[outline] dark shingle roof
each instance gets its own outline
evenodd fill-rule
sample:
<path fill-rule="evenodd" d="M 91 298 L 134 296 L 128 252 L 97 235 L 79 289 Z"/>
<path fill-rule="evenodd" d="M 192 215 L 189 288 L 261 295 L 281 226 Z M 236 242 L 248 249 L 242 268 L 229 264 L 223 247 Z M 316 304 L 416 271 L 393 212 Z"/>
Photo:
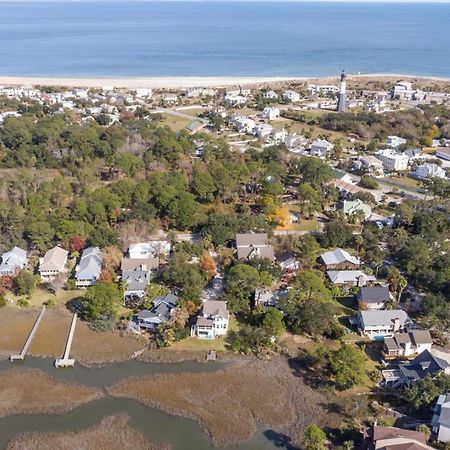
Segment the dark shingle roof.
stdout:
<path fill-rule="evenodd" d="M 370 304 L 371 303 L 380 303 L 389 301 L 390 297 L 389 290 L 387 286 L 376 286 L 374 287 L 362 287 L 359 294 L 358 293 L 358 298 L 361 302 Z"/>

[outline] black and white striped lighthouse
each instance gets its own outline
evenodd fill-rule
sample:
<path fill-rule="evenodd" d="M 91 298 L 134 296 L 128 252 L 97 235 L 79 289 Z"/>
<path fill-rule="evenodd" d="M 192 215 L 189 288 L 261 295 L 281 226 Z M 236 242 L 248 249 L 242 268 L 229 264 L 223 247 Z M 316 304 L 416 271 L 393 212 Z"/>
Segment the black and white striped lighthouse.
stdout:
<path fill-rule="evenodd" d="M 338 112 L 345 112 L 346 110 L 346 80 L 347 76 L 345 70 L 343 70 L 341 76 L 340 82 L 339 95 L 337 109 Z"/>

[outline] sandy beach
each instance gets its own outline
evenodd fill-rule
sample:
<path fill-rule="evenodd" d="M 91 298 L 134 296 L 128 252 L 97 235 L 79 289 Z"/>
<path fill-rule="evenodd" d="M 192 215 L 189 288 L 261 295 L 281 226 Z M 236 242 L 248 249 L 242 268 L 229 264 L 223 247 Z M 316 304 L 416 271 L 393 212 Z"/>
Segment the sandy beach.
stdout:
<path fill-rule="evenodd" d="M 150 87 L 154 89 L 178 89 L 194 87 L 222 87 L 244 85 L 261 85 L 292 81 L 304 82 L 307 81 L 320 81 L 324 82 L 338 79 L 337 75 L 333 76 L 311 77 L 218 77 L 147 77 L 113 78 L 61 77 L 28 77 L 0 76 L 0 86 L 20 86 L 24 85 L 39 86 L 59 86 L 64 87 L 99 88 L 105 87 L 124 88 L 132 89 Z M 450 78 L 422 76 L 402 74 L 374 73 L 372 74 L 349 74 L 349 78 L 358 79 L 364 79 L 368 78 L 377 79 L 409 79 L 419 81 L 450 82 Z"/>

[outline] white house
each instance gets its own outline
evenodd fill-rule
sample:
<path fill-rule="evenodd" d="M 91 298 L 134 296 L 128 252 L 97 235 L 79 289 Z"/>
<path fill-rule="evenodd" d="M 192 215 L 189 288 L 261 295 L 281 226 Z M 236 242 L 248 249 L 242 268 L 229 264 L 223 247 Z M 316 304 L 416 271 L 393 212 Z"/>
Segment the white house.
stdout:
<path fill-rule="evenodd" d="M 57 246 L 47 251 L 43 258 L 40 259 L 39 270 L 40 275 L 42 280 L 46 282 L 50 281 L 57 277 L 61 273 L 66 273 L 66 265 L 67 261 L 68 251 Z"/>
<path fill-rule="evenodd" d="M 354 269 L 361 265 L 362 261 L 358 257 L 350 255 L 348 252 L 340 248 L 337 248 L 332 251 L 327 251 L 320 255 L 320 262 L 325 265 L 328 270 L 333 269 Z"/>
<path fill-rule="evenodd" d="M 162 97 L 162 102 L 167 105 L 174 105 L 178 102 L 178 98 L 177 95 L 173 94 L 166 94 L 166 95 Z"/>
<path fill-rule="evenodd" d="M 136 97 L 140 99 L 147 99 L 151 97 L 152 95 L 152 89 L 150 88 L 137 88 L 135 92 Z"/>
<path fill-rule="evenodd" d="M 423 179 L 434 178 L 432 177 L 441 178 L 446 178 L 446 171 L 441 167 L 436 164 L 432 163 L 428 163 L 418 166 L 412 171 L 412 175 L 418 178 Z"/>
<path fill-rule="evenodd" d="M 264 124 L 259 124 L 254 127 L 253 132 L 259 139 L 263 139 L 267 137 L 272 133 L 273 129 L 271 125 L 263 123 Z"/>
<path fill-rule="evenodd" d="M 371 155 L 365 155 L 360 157 L 359 161 L 361 162 L 361 167 L 365 168 L 368 172 L 376 174 L 380 174 L 382 172 L 383 164 L 381 160 Z"/>
<path fill-rule="evenodd" d="M 283 143 L 286 138 L 288 134 L 286 131 L 287 130 L 281 129 L 277 130 L 273 129 L 270 135 L 270 143 L 276 144 Z"/>
<path fill-rule="evenodd" d="M 334 147 L 334 145 L 327 141 L 328 140 L 318 139 L 311 144 L 311 147 L 310 152 L 312 156 L 323 157 L 325 157 L 328 153 L 332 151 Z"/>
<path fill-rule="evenodd" d="M 26 251 L 15 246 L 11 251 L 5 252 L 2 256 L 2 260 L 0 266 L 0 276 L 10 276 L 15 274 L 22 269 L 26 268 L 28 264 L 27 254 Z"/>
<path fill-rule="evenodd" d="M 243 105 L 247 102 L 247 98 L 241 95 L 235 95 L 227 94 L 224 98 L 224 103 L 232 107 L 238 107 Z"/>
<path fill-rule="evenodd" d="M 275 91 L 271 90 L 264 92 L 263 96 L 265 99 L 269 99 L 273 100 L 278 99 L 278 95 Z"/>
<path fill-rule="evenodd" d="M 298 102 L 300 99 L 300 94 L 292 90 L 286 90 L 282 95 L 283 99 L 292 102 Z"/>
<path fill-rule="evenodd" d="M 294 133 L 287 136 L 284 142 L 289 151 L 293 152 L 294 153 L 300 153 L 304 151 L 306 149 L 308 142 L 306 138 L 302 136 L 298 136 L 298 135 Z"/>
<path fill-rule="evenodd" d="M 279 117 L 280 116 L 280 112 L 279 108 L 275 107 L 265 107 L 263 111 L 262 112 L 262 118 L 268 120 L 273 120 Z"/>
<path fill-rule="evenodd" d="M 450 441 L 450 393 L 448 393 L 439 396 L 433 411 L 434 412 L 433 417 L 431 423 L 433 432 L 436 436 L 437 441 L 446 443 Z"/>
<path fill-rule="evenodd" d="M 388 145 L 392 148 L 397 148 L 407 143 L 407 140 L 403 138 L 396 136 L 388 136 L 387 141 Z"/>
<path fill-rule="evenodd" d="M 203 303 L 201 311 L 195 322 L 191 328 L 191 336 L 196 336 L 202 339 L 214 339 L 215 337 L 224 335 L 228 332 L 229 318 L 229 314 L 226 303 L 225 301 L 213 300 L 208 300 Z"/>
<path fill-rule="evenodd" d="M 383 340 L 387 337 L 390 337 L 401 331 L 407 331 L 408 329 L 413 323 L 405 311 L 401 310 L 381 310 L 377 311 L 360 311 L 358 317 L 358 326 L 361 333 L 367 336 L 372 340 Z"/>
<path fill-rule="evenodd" d="M 413 96 L 412 82 L 400 81 L 395 84 L 391 90 L 391 98 L 393 99 L 397 99 L 411 100 Z"/>
<path fill-rule="evenodd" d="M 373 276 L 365 274 L 363 271 L 357 270 L 340 270 L 336 271 L 327 271 L 327 275 L 333 285 L 341 287 L 353 287 L 357 286 L 360 287 L 364 286 L 369 282 L 375 282 L 376 278 Z"/>
<path fill-rule="evenodd" d="M 268 237 L 267 233 L 245 233 L 241 234 L 236 234 L 236 246 L 238 259 L 262 258 L 266 258 L 272 261 L 275 259 L 273 247 L 268 242 Z"/>
<path fill-rule="evenodd" d="M 76 286 L 80 288 L 84 288 L 96 284 L 98 279 L 100 277 L 103 259 L 103 255 L 98 247 L 89 247 L 84 250 L 81 256 L 79 263 L 76 268 L 76 272 L 75 276 L 76 282 Z"/>
<path fill-rule="evenodd" d="M 386 150 L 381 150 L 376 153 L 376 157 L 382 162 L 384 167 L 386 171 L 400 171 L 407 170 L 409 161 L 409 157 L 403 153 L 400 153 L 394 150 L 390 149 L 384 149 Z"/>
<path fill-rule="evenodd" d="M 400 332 L 396 333 L 391 337 L 386 337 L 384 341 L 383 352 L 384 356 L 388 359 L 407 358 L 411 358 L 420 354 L 426 350 L 431 351 L 433 342 L 429 330 L 422 330 L 416 329 L 408 332 Z"/>
<path fill-rule="evenodd" d="M 358 198 L 355 200 L 344 200 L 342 209 L 345 216 L 349 217 L 357 215 L 361 215 L 364 220 L 368 220 L 372 215 L 372 211 L 371 207 L 363 202 Z"/>
<path fill-rule="evenodd" d="M 161 240 L 155 240 L 142 243 L 131 244 L 129 248 L 129 259 L 143 259 L 161 256 L 165 258 L 169 256 L 171 249 L 171 245 L 169 241 Z"/>
<path fill-rule="evenodd" d="M 234 117 L 233 121 L 236 128 L 238 132 L 248 134 L 252 133 L 256 125 L 254 120 L 247 117 L 238 115 Z"/>

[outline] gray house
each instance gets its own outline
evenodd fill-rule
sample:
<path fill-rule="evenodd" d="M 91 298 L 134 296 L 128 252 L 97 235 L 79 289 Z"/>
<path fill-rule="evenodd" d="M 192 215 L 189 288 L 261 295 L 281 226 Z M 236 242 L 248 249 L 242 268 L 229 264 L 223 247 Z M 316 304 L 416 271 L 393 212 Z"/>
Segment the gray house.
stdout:
<path fill-rule="evenodd" d="M 392 298 L 388 286 L 375 286 L 373 287 L 362 287 L 358 293 L 357 298 L 359 309 L 366 310 L 380 310 L 385 308 L 387 302 L 389 302 Z"/>
<path fill-rule="evenodd" d="M 436 439 L 440 442 L 450 442 L 450 392 L 444 395 L 440 395 L 434 408 L 434 413 L 431 424 L 433 433 L 436 435 Z"/>
<path fill-rule="evenodd" d="M 4 276 L 13 275 L 22 269 L 27 267 L 28 261 L 26 251 L 19 248 L 15 246 L 13 249 L 8 252 L 5 252 L 2 256 L 2 261 L 0 265 L 0 276 Z"/>
<path fill-rule="evenodd" d="M 169 294 L 155 298 L 153 307 L 149 310 L 143 310 L 136 316 L 137 324 L 141 329 L 148 330 L 156 330 L 161 323 L 166 323 L 171 319 L 173 310 L 178 304 L 179 300 L 177 296 L 170 292 Z"/>
<path fill-rule="evenodd" d="M 275 259 L 273 247 L 268 242 L 268 235 L 265 233 L 245 233 L 236 235 L 236 246 L 238 259 L 262 258 L 266 258 L 272 261 Z"/>
<path fill-rule="evenodd" d="M 103 259 L 103 255 L 98 247 L 89 247 L 84 250 L 81 257 L 78 265 L 76 268 L 76 272 L 75 276 L 76 280 L 76 286 L 80 288 L 85 288 L 91 286 L 95 284 L 99 278 L 101 271 Z"/>
<path fill-rule="evenodd" d="M 139 269 L 135 270 L 128 270 L 122 271 L 122 280 L 125 287 L 124 291 L 124 295 L 125 301 L 134 299 L 139 298 L 143 298 L 145 294 L 145 289 L 150 282 L 151 276 L 151 272 L 147 270 L 142 270 Z"/>

